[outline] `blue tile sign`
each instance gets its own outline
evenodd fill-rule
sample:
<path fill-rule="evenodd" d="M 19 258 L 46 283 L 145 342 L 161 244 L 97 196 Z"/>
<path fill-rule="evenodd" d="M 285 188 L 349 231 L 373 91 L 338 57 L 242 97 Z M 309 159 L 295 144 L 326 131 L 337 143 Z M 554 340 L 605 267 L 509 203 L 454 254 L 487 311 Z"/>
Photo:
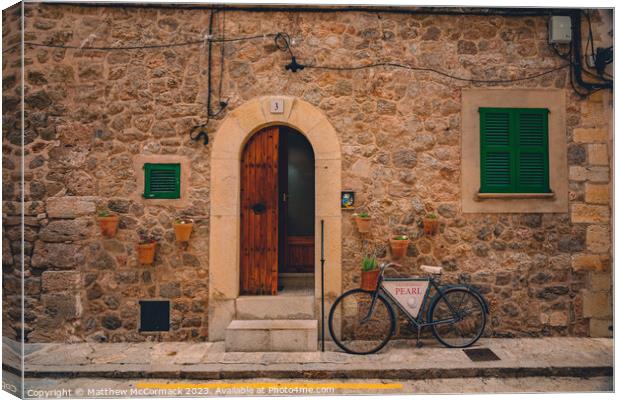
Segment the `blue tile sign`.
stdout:
<path fill-rule="evenodd" d="M 355 202 L 355 192 L 351 191 L 342 191 L 341 194 L 341 208 L 346 209 L 350 209 L 354 208 Z"/>

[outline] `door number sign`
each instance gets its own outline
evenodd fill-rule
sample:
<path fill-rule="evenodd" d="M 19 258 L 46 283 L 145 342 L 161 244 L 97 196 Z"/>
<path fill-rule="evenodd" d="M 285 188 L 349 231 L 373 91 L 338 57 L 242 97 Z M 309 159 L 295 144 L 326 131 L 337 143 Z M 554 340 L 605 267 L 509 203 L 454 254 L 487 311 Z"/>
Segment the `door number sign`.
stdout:
<path fill-rule="evenodd" d="M 271 99 L 270 108 L 270 112 L 273 114 L 280 114 L 284 113 L 284 100 L 282 99 Z"/>

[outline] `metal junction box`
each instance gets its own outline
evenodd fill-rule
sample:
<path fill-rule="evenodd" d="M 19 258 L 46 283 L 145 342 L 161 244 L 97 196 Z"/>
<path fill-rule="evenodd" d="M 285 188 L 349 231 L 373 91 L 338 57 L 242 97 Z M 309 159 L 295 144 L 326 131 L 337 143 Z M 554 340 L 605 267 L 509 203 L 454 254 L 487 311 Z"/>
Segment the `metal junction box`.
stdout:
<path fill-rule="evenodd" d="M 568 16 L 552 16 L 549 20 L 549 43 L 566 44 L 571 42 L 571 18 Z"/>

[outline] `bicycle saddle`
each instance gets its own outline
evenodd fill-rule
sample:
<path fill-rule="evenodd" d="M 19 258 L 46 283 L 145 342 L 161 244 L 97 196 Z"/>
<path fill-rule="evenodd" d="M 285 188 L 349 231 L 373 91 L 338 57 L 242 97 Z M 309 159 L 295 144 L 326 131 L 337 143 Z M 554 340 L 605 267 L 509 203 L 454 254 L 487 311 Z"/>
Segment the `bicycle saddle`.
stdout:
<path fill-rule="evenodd" d="M 421 265 L 420 268 L 423 271 L 432 274 L 441 275 L 443 270 L 443 268 L 439 266 L 435 266 Z"/>

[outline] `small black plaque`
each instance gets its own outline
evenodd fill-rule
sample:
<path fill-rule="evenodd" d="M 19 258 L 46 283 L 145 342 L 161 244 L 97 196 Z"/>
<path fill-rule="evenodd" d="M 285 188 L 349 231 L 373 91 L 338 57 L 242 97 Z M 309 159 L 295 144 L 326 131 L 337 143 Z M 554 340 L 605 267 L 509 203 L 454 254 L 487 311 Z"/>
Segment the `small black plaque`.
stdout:
<path fill-rule="evenodd" d="M 170 301 L 143 300 L 139 302 L 140 304 L 140 332 L 149 332 L 170 331 Z"/>
<path fill-rule="evenodd" d="M 494 352 L 487 348 L 477 348 L 475 349 L 464 349 L 465 354 L 474 362 L 493 361 L 499 361 L 500 359 Z"/>

